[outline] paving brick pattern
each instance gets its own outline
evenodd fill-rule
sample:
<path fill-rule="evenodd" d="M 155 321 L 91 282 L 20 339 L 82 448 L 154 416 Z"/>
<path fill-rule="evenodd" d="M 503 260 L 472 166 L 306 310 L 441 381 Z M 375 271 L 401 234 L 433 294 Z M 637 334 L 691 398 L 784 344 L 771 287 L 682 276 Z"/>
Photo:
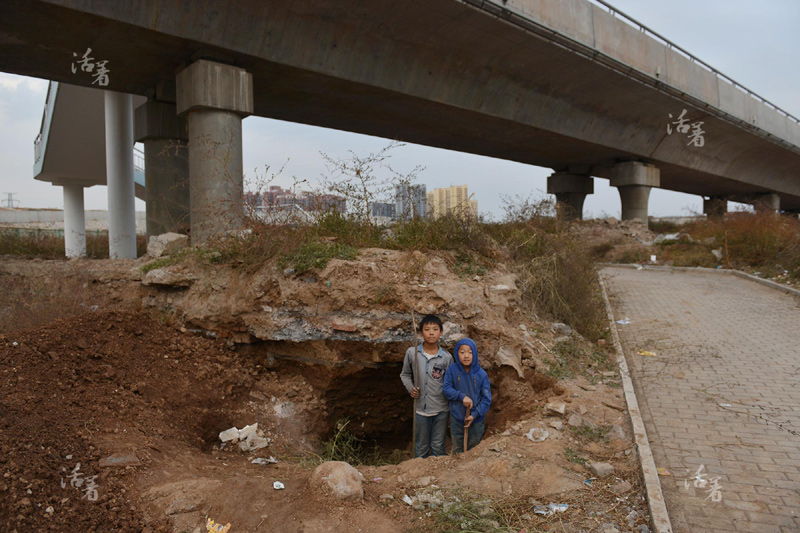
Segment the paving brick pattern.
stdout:
<path fill-rule="evenodd" d="M 800 532 L 800 303 L 796 298 L 748 280 L 724 274 L 607 268 L 603 271 L 616 321 L 628 317 L 630 325 L 617 325 L 657 465 L 670 473 L 660 477 L 674 532 Z M 637 354 L 641 351 L 655 352 L 655 357 Z"/>

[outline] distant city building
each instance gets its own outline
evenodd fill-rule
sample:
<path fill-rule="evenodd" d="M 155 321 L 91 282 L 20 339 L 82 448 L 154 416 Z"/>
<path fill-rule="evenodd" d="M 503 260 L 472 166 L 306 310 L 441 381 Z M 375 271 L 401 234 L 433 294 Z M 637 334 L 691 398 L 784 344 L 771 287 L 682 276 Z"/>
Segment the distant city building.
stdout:
<path fill-rule="evenodd" d="M 370 216 L 374 218 L 383 217 L 393 219 L 395 218 L 395 211 L 396 207 L 394 203 L 378 202 L 370 202 Z"/>
<path fill-rule="evenodd" d="M 427 194 L 427 211 L 430 216 L 434 218 L 438 218 L 446 214 L 452 214 L 458 216 L 470 216 L 477 217 L 478 213 L 477 200 L 471 198 L 469 194 L 467 185 L 460 185 L 446 188 L 438 188 Z"/>
<path fill-rule="evenodd" d="M 426 218 L 428 213 L 427 209 L 426 192 L 426 185 L 414 185 L 402 184 L 395 186 L 395 218 L 400 219 L 405 219 L 417 217 Z"/>
<path fill-rule="evenodd" d="M 267 191 L 263 193 L 263 198 L 260 198 L 261 202 L 254 205 L 257 207 L 263 207 L 268 209 L 281 207 L 294 206 L 300 207 L 306 211 L 325 211 L 330 210 L 342 213 L 346 212 L 346 199 L 342 196 L 327 194 L 321 194 L 304 191 L 293 191 L 284 189 L 279 186 L 270 186 Z M 258 195 L 255 195 L 257 199 L 252 201 L 258 202 Z M 248 198 L 247 195 L 252 193 L 246 193 L 246 202 Z"/>

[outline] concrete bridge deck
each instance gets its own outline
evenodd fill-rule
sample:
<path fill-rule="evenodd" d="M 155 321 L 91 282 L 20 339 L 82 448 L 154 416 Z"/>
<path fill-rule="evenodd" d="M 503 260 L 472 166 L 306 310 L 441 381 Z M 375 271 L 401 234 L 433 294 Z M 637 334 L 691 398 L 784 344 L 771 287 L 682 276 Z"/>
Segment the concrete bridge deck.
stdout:
<path fill-rule="evenodd" d="M 630 325 L 617 325 L 657 465 L 670 473 L 660 478 L 672 525 L 675 532 L 795 532 L 800 530 L 800 327 L 800 300 L 750 280 L 717 273 L 641 270 L 609 267 L 603 270 L 616 321 L 628 317 Z M 637 354 L 640 350 L 656 353 L 655 358 Z"/>
<path fill-rule="evenodd" d="M 800 123 L 587 0 L 413 0 L 399 4 L 390 0 L 306 0 L 289 2 L 280 0 L 209 0 L 196 5 L 175 1 L 7 0 L 0 7 L 0 70 L 87 86 L 93 83 L 92 76 L 71 73 L 71 64 L 89 47 L 97 60 L 108 60 L 110 90 L 175 101 L 175 74 L 200 58 L 232 64 L 253 74 L 253 114 L 391 138 L 522 162 L 585 175 L 611 178 L 614 164 L 636 159 L 659 167 L 661 188 L 708 196 L 743 196 L 777 192 L 782 209 L 800 209 Z M 686 136 L 666 133 L 670 113 L 676 118 L 684 108 L 690 122 L 703 121 L 705 147 L 688 147 Z"/>

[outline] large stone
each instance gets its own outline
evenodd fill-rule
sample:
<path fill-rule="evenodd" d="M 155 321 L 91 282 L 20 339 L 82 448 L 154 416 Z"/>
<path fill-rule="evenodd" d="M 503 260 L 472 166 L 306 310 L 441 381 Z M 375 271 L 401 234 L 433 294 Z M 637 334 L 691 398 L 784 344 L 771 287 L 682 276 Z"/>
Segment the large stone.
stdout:
<path fill-rule="evenodd" d="M 575 428 L 579 427 L 583 425 L 583 421 L 581 417 L 580 416 L 576 414 L 572 414 L 568 420 L 567 424 L 572 427 L 576 427 Z"/>
<path fill-rule="evenodd" d="M 572 334 L 572 328 L 564 323 L 554 323 L 551 327 L 551 331 L 557 335 L 568 336 Z"/>
<path fill-rule="evenodd" d="M 552 402 L 545 405 L 544 412 L 545 415 L 556 416 L 564 416 L 566 412 L 566 404 L 562 402 Z"/>
<path fill-rule="evenodd" d="M 150 257 L 155 258 L 172 255 L 173 254 L 189 245 L 189 237 L 185 235 L 170 232 L 150 237 L 147 246 L 147 253 Z"/>
<path fill-rule="evenodd" d="M 142 280 L 142 284 L 148 286 L 154 285 L 158 286 L 179 287 L 179 288 L 188 287 L 197 279 L 197 275 L 183 272 L 175 272 L 162 268 L 157 268 L 147 273 Z"/>
<path fill-rule="evenodd" d="M 329 491 L 338 498 L 344 500 L 358 500 L 363 499 L 362 474 L 357 470 L 346 462 L 334 461 L 330 461 L 322 464 L 314 471 L 311 480 L 312 485 Z"/>
<path fill-rule="evenodd" d="M 522 356 L 520 350 L 505 346 L 501 346 L 496 355 L 496 360 L 499 365 L 505 365 L 510 366 L 515 369 L 520 378 L 524 378 L 524 371 L 522 365 Z"/>
<path fill-rule="evenodd" d="M 590 463 L 590 470 L 592 471 L 593 475 L 599 478 L 605 477 L 614 473 L 615 469 L 611 464 L 607 463 Z"/>

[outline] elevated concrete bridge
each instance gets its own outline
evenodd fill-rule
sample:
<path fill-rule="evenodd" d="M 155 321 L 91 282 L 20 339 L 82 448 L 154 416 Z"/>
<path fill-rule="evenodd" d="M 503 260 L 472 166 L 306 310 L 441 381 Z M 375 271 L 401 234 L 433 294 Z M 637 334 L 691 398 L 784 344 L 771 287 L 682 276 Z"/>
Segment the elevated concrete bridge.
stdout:
<path fill-rule="evenodd" d="M 189 162 L 193 238 L 203 239 L 218 229 L 219 222 L 199 214 L 222 194 L 230 201 L 241 188 L 241 118 L 251 114 L 397 139 L 553 168 L 547 189 L 578 213 L 592 186 L 590 176 L 607 178 L 621 190 L 624 218 L 646 217 L 648 192 L 652 186 L 709 197 L 710 205 L 727 199 L 756 202 L 791 211 L 800 210 L 800 126 L 799 121 L 656 35 L 586 0 L 411 0 L 400 3 L 388 0 L 259 0 L 186 2 L 172 1 L 9 0 L 0 5 L 0 70 L 96 88 L 94 77 L 71 72 L 71 65 L 90 47 L 96 60 L 108 60 L 108 90 L 148 97 L 137 139 L 163 141 L 183 124 L 162 122 L 177 115 L 188 118 Z M 220 170 L 204 163 L 200 139 L 212 139 L 239 160 Z M 686 133 L 666 129 L 684 110 L 687 123 L 702 122 L 704 146 L 693 146 Z M 232 186 L 219 187 L 226 176 Z"/>

